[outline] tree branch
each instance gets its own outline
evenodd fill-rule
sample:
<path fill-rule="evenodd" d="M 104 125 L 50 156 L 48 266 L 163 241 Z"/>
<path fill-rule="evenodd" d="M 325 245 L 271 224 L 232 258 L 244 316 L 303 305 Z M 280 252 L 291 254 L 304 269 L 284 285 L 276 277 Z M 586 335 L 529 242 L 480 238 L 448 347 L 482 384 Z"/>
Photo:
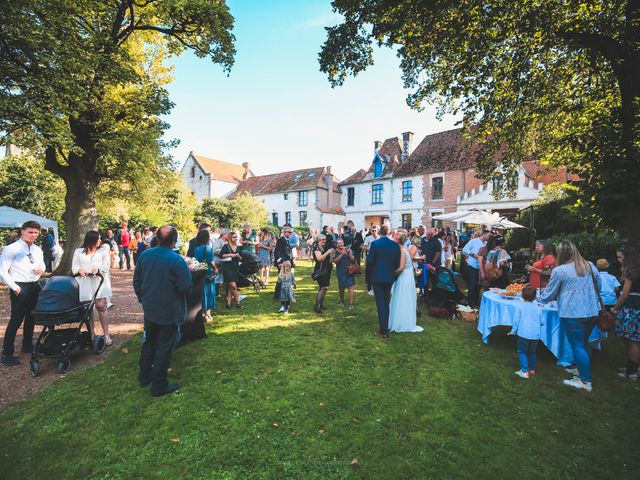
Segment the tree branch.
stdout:
<path fill-rule="evenodd" d="M 45 150 L 45 169 L 63 178 L 64 178 L 67 172 L 68 167 L 63 165 L 58 162 L 57 157 L 56 148 L 52 145 L 48 145 Z"/>
<path fill-rule="evenodd" d="M 613 61 L 618 61 L 624 59 L 627 54 L 623 46 L 612 38 L 592 33 L 568 31 L 560 31 L 558 35 L 570 42 L 599 53 L 608 60 Z"/>

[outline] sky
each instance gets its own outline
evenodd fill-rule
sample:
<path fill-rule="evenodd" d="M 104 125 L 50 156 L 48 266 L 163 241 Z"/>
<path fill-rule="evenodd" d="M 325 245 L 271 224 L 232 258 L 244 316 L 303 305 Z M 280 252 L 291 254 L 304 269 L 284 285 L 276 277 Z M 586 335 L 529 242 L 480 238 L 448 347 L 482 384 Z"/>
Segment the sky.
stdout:
<path fill-rule="evenodd" d="M 165 119 L 171 126 L 165 138 L 180 140 L 179 146 L 170 152 L 180 167 L 192 150 L 198 154 L 238 164 L 249 162 L 251 170 L 257 175 L 317 166 L 330 166 L 338 179 L 344 179 L 360 168 L 368 168 L 373 156 L 373 141 L 397 136 L 406 131 L 414 132 L 414 148 L 425 135 L 455 127 L 455 119 L 447 117 L 440 123 L 435 117 L 435 109 L 427 107 L 423 112 L 412 111 L 406 104 L 407 90 L 403 89 L 399 61 L 391 49 L 377 49 L 374 57 L 375 65 L 357 77 L 348 78 L 344 86 L 332 89 L 326 77 L 319 69 L 318 54 L 326 37 L 324 27 L 339 23 L 340 18 L 331 11 L 330 0 L 227 0 L 235 20 L 236 58 L 229 76 L 209 60 L 186 53 L 175 60 L 175 81 L 167 87 L 175 107 Z"/>

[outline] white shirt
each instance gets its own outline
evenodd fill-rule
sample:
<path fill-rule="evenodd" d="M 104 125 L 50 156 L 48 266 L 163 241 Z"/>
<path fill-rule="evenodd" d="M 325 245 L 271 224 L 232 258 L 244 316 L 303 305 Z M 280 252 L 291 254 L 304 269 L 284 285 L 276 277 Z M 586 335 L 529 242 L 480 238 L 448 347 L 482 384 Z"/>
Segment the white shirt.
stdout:
<path fill-rule="evenodd" d="M 440 242 L 442 246 L 441 261 L 442 266 L 444 266 L 446 261 L 452 257 L 452 247 L 450 243 L 446 245 L 447 245 L 447 249 L 445 249 L 445 243 L 441 238 Z"/>
<path fill-rule="evenodd" d="M 95 268 L 103 275 L 104 279 L 102 286 L 96 297 L 97 299 L 110 297 L 112 295 L 110 277 L 109 273 L 111 261 L 108 247 L 104 246 L 97 249 L 95 253 L 91 255 L 85 253 L 83 249 L 79 248 L 75 250 L 72 262 L 72 273 L 75 275 L 81 269 L 87 273 L 92 273 Z M 77 276 L 76 280 L 79 286 L 79 301 L 90 301 L 94 294 L 100 283 L 99 277 L 83 277 Z"/>
<path fill-rule="evenodd" d="M 477 256 L 479 250 L 487 244 L 479 238 L 474 238 L 469 241 L 464 247 L 463 252 L 467 257 L 467 263 L 471 268 L 479 269 L 478 259 L 474 257 Z"/>
<path fill-rule="evenodd" d="M 364 239 L 364 243 L 362 244 L 366 247 L 367 251 L 370 247 L 371 243 L 377 239 L 378 238 L 373 235 L 369 235 Z"/>
<path fill-rule="evenodd" d="M 39 269 L 43 271 L 45 270 L 43 255 L 41 248 L 34 244 L 29 246 L 22 239 L 18 239 L 17 241 L 3 248 L 0 257 L 0 280 L 8 286 L 13 292 L 19 288 L 16 282 L 36 282 L 41 277 L 32 271 Z"/>

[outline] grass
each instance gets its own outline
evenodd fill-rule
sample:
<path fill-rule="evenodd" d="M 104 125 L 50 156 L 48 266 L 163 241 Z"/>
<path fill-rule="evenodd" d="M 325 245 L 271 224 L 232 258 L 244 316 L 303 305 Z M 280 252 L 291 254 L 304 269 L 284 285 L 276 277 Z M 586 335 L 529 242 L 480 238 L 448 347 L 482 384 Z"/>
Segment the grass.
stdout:
<path fill-rule="evenodd" d="M 635 450 L 640 439 L 639 384 L 615 377 L 615 367 L 624 364 L 624 347 L 614 338 L 594 358 L 594 392 L 589 394 L 562 386 L 563 372 L 543 345 L 539 350 L 538 377 L 527 382 L 513 375 L 517 365 L 515 340 L 502 329 L 493 333 L 491 346 L 484 346 L 474 324 L 420 317 L 425 333 L 394 335 L 385 342 L 371 335 L 377 324 L 373 299 L 365 294 L 360 277 L 355 311 L 339 309 L 334 279 L 327 301 L 329 309 L 322 317 L 311 313 L 315 288 L 308 263 L 296 271 L 299 278 L 298 301 L 288 318 L 278 314 L 271 290 L 249 295 L 241 312 L 223 310 L 209 327 L 209 338 L 182 346 L 173 357 L 171 379 L 184 385 L 180 393 L 154 400 L 136 381 L 140 336 L 127 343 L 128 355 L 118 350 L 100 365 L 61 379 L 41 392 L 14 405 L 0 419 L 0 470 L 4 478 L 107 479 L 188 479 L 469 478 L 637 478 L 640 462 Z"/>

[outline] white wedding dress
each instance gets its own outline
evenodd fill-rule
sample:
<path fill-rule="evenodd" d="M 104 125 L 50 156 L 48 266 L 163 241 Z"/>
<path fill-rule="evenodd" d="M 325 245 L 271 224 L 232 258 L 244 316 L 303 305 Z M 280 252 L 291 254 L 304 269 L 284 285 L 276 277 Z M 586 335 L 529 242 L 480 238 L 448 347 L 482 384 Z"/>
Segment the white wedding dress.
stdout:
<path fill-rule="evenodd" d="M 409 252 L 403 249 L 402 251 L 406 258 L 404 269 L 396 279 L 392 287 L 391 294 L 389 326 L 390 331 L 397 332 L 422 332 L 423 328 L 416 325 L 416 311 L 417 305 L 416 290 L 413 266 Z"/>

